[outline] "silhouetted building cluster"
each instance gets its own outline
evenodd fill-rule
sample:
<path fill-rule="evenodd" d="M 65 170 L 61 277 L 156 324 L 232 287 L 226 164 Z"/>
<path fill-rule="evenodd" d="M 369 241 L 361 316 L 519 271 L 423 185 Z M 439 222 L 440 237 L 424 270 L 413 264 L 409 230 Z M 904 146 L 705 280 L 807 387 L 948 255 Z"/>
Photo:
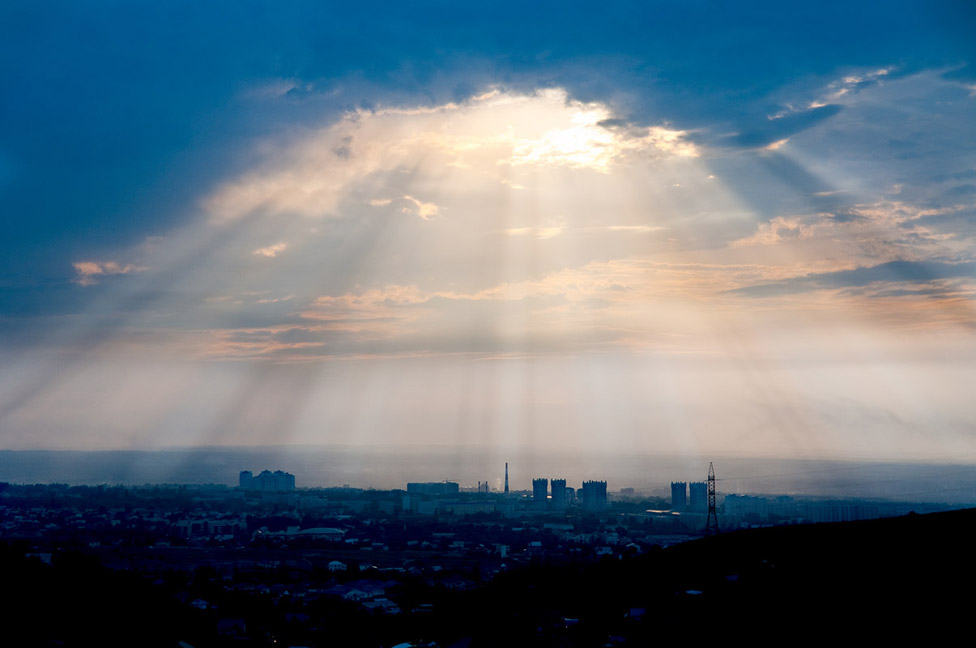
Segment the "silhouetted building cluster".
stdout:
<path fill-rule="evenodd" d="M 239 481 L 239 487 L 244 490 L 253 490 L 265 492 L 272 492 L 295 491 L 295 476 L 289 473 L 279 470 L 272 472 L 268 470 L 263 471 L 255 477 L 251 471 L 246 470 L 240 472 Z"/>
<path fill-rule="evenodd" d="M 536 510 L 548 510 L 565 511 L 576 499 L 576 490 L 567 486 L 565 479 L 555 479 L 537 478 L 533 480 L 532 501 L 532 508 Z M 605 499 L 605 488 L 604 490 L 604 501 Z"/>

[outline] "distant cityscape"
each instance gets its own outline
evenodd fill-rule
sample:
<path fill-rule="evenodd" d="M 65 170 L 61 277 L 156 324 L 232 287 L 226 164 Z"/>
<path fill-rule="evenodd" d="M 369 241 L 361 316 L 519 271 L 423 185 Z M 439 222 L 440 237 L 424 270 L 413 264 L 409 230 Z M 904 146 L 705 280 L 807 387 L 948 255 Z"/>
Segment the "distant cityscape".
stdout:
<path fill-rule="evenodd" d="M 508 467 L 505 463 L 505 490 L 501 493 L 492 492 L 488 481 L 478 483 L 474 494 L 493 497 L 471 497 L 471 492 L 463 491 L 459 483 L 447 480 L 438 482 L 407 482 L 405 492 L 397 496 L 394 490 L 378 508 L 387 513 L 459 516 L 482 514 L 499 514 L 506 517 L 546 514 L 599 514 L 607 512 L 611 501 L 625 502 L 642 500 L 634 488 L 622 488 L 608 497 L 607 481 L 586 480 L 578 489 L 568 486 L 563 478 L 533 478 L 531 491 L 513 491 L 509 490 Z M 860 499 L 828 500 L 821 498 L 800 498 L 782 495 L 773 497 L 730 493 L 721 495 L 721 514 L 726 529 L 760 525 L 852 521 L 899 515 L 919 507 L 906 503 L 869 501 Z M 688 482 L 670 482 L 670 501 L 667 505 L 643 511 L 648 518 L 678 520 L 692 532 L 708 511 L 708 489 L 706 481 Z M 239 474 L 238 488 L 243 491 L 272 494 L 286 494 L 296 491 L 296 475 L 280 470 L 264 470 L 257 475 L 248 469 Z M 660 498 L 644 498 L 648 499 L 660 502 Z"/>
<path fill-rule="evenodd" d="M 326 645 L 336 628 L 359 632 L 366 617 L 375 628 L 377 645 L 392 646 L 406 619 L 421 619 L 450 609 L 452 596 L 485 587 L 504 574 L 538 565 L 582 566 L 637 557 L 705 535 L 709 485 L 701 481 L 670 481 L 670 498 L 650 496 L 627 487 L 609 491 L 607 480 L 585 480 L 575 489 L 563 478 L 534 477 L 530 490 L 510 489 L 507 464 L 504 490 L 494 492 L 486 481 L 465 489 L 456 480 L 407 482 L 402 489 L 304 488 L 294 474 L 282 470 L 240 471 L 237 488 L 224 485 L 69 486 L 62 484 L 0 484 L 0 545 L 17 546 L 24 558 L 55 566 L 73 552 L 87 555 L 114 572 L 135 573 L 191 613 L 198 642 L 183 641 L 184 647 L 247 640 L 260 645 L 276 645 L 269 637 L 290 637 L 288 645 Z M 720 530 L 868 519 L 951 508 L 946 505 L 778 496 L 768 497 L 729 493 L 721 495 L 718 516 Z M 268 618 L 282 620 L 270 626 Z"/>

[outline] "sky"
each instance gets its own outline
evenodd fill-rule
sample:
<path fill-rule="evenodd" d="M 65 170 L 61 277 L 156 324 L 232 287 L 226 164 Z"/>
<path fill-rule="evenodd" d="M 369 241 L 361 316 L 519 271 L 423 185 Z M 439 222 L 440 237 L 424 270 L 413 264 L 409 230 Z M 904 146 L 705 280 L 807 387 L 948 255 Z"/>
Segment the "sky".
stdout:
<path fill-rule="evenodd" d="M 608 3 L 46 2 L 11 0 L 0 9 L 0 449 L 146 449 L 206 446 L 321 445 L 597 452 L 976 462 L 976 38 L 976 6 L 968 2 L 612 2 Z"/>

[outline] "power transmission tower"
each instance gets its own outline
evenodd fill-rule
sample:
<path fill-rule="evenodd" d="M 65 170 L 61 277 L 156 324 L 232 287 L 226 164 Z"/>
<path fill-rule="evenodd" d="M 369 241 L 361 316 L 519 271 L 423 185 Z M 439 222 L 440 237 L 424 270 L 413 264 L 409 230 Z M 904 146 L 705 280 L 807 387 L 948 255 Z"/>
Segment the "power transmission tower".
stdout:
<path fill-rule="evenodd" d="M 715 475 L 712 463 L 710 462 L 708 474 L 707 486 L 708 502 L 708 512 L 705 532 L 705 536 L 717 535 L 719 533 L 716 508 L 716 498 Z"/>

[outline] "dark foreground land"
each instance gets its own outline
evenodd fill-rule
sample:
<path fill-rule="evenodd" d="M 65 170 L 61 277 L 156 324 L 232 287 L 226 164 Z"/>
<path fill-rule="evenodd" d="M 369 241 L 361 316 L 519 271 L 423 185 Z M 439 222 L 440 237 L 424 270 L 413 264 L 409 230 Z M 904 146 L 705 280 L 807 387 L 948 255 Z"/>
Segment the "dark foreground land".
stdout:
<path fill-rule="evenodd" d="M 973 597 L 971 579 L 976 573 L 972 533 L 976 525 L 976 509 L 958 511 L 857 522 L 746 530 L 693 541 L 640 555 L 584 564 L 533 564 L 513 569 L 470 591 L 433 594 L 397 615 L 371 613 L 356 605 L 328 599 L 293 607 L 247 598 L 225 601 L 221 612 L 197 609 L 173 595 L 174 590 L 164 580 L 150 581 L 131 571 L 110 571 L 89 554 L 66 552 L 52 556 L 51 565 L 27 554 L 25 544 L 0 544 L 4 622 L 0 628 L 0 646 L 176 646 L 182 641 L 197 648 L 209 646 L 391 646 L 405 641 L 443 646 L 648 646 L 674 642 L 726 642 L 733 638 L 762 644 L 894 639 L 933 642 L 971 640 Z"/>

